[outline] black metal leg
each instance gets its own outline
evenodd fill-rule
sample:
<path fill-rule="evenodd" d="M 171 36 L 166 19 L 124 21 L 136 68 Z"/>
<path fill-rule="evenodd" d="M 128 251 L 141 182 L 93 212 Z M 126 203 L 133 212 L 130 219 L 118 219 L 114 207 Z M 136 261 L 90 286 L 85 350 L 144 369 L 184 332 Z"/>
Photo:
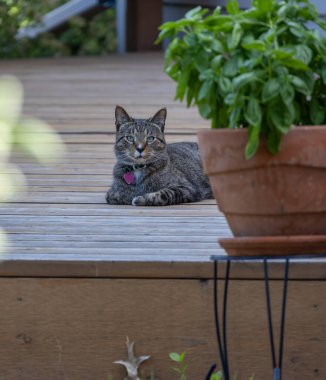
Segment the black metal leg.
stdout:
<path fill-rule="evenodd" d="M 222 330 L 223 342 L 221 335 L 219 318 L 218 301 L 218 263 L 216 260 L 214 263 L 214 312 L 216 332 L 218 346 L 220 358 L 222 365 L 224 380 L 230 380 L 228 360 L 227 345 L 227 311 L 228 289 L 230 269 L 230 261 L 227 261 L 226 265 L 225 280 L 224 285 L 223 308 L 222 312 L 223 316 L 222 323 Z"/>
<path fill-rule="evenodd" d="M 285 323 L 286 312 L 287 298 L 288 281 L 289 269 L 289 265 L 290 263 L 288 258 L 287 257 L 285 264 L 284 280 L 283 289 L 282 313 L 281 320 L 280 334 L 279 351 L 279 367 L 282 368 L 283 362 L 283 347 L 284 343 Z"/>
<path fill-rule="evenodd" d="M 269 330 L 270 344 L 272 359 L 272 365 L 275 370 L 276 367 L 276 363 L 275 348 L 274 343 L 273 326 L 272 322 L 271 303 L 270 296 L 269 283 L 268 264 L 267 259 L 264 259 L 264 274 L 265 286 L 266 302 L 267 306 L 268 326 Z"/>
<path fill-rule="evenodd" d="M 214 372 L 217 366 L 216 365 L 215 363 L 214 365 L 212 365 L 207 375 L 206 376 L 205 380 L 210 380 L 212 375 L 213 375 Z"/>
<path fill-rule="evenodd" d="M 286 306 L 287 296 L 288 279 L 289 267 L 289 258 L 286 258 L 285 265 L 283 292 L 282 307 L 281 315 L 280 332 L 279 349 L 278 364 L 276 361 L 275 347 L 274 338 L 272 318 L 272 314 L 271 305 L 269 284 L 268 265 L 268 260 L 266 257 L 264 260 L 264 271 L 265 289 L 266 295 L 267 311 L 269 332 L 271 352 L 272 356 L 273 374 L 273 380 L 281 380 L 282 376 L 283 352 L 285 325 Z"/>
<path fill-rule="evenodd" d="M 227 311 L 228 289 L 229 282 L 230 266 L 230 261 L 227 261 L 226 264 L 225 279 L 224 288 L 223 309 L 223 326 L 222 328 L 223 338 L 224 354 L 226 370 L 224 375 L 225 379 L 229 379 L 230 375 L 229 370 L 228 356 L 227 343 Z"/>
<path fill-rule="evenodd" d="M 299 259 L 308 259 L 326 257 L 326 254 L 308 254 L 304 255 L 278 256 L 265 257 L 263 256 L 249 256 L 251 257 L 235 256 L 231 257 L 227 256 L 211 256 L 214 261 L 214 311 L 216 331 L 217 342 L 220 359 L 222 364 L 223 376 L 223 380 L 230 380 L 230 375 L 228 358 L 227 339 L 227 310 L 228 290 L 230 270 L 231 261 L 252 261 L 263 263 L 265 288 L 267 309 L 269 335 L 273 370 L 273 380 L 282 380 L 283 353 L 285 330 L 285 323 L 287 300 L 287 293 L 289 276 L 290 260 L 294 258 Z M 272 306 L 270 294 L 270 289 L 268 267 L 268 262 L 276 260 L 284 260 L 285 264 L 284 270 L 282 304 L 279 337 L 278 358 L 276 355 L 272 317 Z M 226 268 L 225 275 L 222 317 L 222 326 L 220 327 L 218 304 L 218 261 L 226 262 Z M 210 380 L 211 375 L 215 372 L 216 364 L 210 368 L 205 380 Z"/>

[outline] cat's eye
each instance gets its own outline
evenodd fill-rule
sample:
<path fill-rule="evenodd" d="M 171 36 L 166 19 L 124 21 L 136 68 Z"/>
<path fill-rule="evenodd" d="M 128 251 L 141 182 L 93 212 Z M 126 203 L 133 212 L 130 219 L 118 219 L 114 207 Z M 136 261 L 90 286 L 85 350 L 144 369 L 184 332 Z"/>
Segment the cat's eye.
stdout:
<path fill-rule="evenodd" d="M 130 135 L 127 135 L 126 138 L 128 142 L 134 142 L 134 137 Z"/>
<path fill-rule="evenodd" d="M 154 141 L 155 139 L 155 137 L 153 136 L 148 136 L 147 138 L 147 142 L 150 143 Z"/>

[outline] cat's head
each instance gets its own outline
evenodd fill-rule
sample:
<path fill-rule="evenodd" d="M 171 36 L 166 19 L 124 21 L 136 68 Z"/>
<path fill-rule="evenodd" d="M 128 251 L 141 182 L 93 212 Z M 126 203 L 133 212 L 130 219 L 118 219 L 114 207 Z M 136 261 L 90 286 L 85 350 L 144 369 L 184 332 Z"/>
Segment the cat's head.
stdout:
<path fill-rule="evenodd" d="M 122 107 L 117 106 L 115 110 L 116 138 L 115 150 L 118 160 L 123 163 L 129 165 L 146 165 L 159 159 L 165 154 L 166 146 L 164 135 L 164 129 L 167 112 L 165 108 L 160 109 L 153 117 L 146 119 L 135 119 L 129 116 L 127 112 Z"/>

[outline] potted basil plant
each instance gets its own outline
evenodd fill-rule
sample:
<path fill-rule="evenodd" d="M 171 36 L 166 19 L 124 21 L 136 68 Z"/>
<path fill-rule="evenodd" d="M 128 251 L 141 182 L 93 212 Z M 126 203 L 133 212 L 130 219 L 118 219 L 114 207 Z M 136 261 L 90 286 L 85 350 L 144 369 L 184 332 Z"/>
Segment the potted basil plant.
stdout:
<path fill-rule="evenodd" d="M 218 205 L 224 213 L 235 236 L 271 236 L 326 235 L 326 130 L 325 126 L 326 112 L 326 42 L 319 30 L 326 30 L 326 21 L 321 19 L 315 6 L 307 0 L 253 0 L 251 9 L 241 10 L 236 0 L 229 0 L 224 14 L 219 6 L 212 12 L 199 6 L 187 13 L 183 19 L 161 25 L 158 43 L 167 37 L 171 41 L 165 53 L 165 71 L 177 83 L 176 100 L 186 101 L 187 106 L 197 106 L 201 117 L 210 120 L 212 129 L 200 131 L 198 135 L 204 169 L 209 176 Z"/>

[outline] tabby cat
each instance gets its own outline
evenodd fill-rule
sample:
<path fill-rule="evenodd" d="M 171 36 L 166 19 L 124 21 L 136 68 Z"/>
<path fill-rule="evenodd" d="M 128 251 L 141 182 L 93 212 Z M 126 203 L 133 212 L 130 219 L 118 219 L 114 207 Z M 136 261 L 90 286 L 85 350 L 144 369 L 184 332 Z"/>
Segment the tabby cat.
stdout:
<path fill-rule="evenodd" d="M 131 204 L 135 206 L 161 206 L 177 204 L 187 202 L 194 202 L 213 197 L 208 179 L 203 172 L 197 143 L 185 142 L 169 144 L 165 143 L 164 129 L 167 112 L 165 108 L 161 109 L 152 117 L 148 119 L 133 119 L 122 107 L 117 106 L 115 112 L 116 135 L 115 152 L 117 160 L 114 170 L 114 181 L 112 186 L 106 194 L 106 201 L 110 204 Z"/>

